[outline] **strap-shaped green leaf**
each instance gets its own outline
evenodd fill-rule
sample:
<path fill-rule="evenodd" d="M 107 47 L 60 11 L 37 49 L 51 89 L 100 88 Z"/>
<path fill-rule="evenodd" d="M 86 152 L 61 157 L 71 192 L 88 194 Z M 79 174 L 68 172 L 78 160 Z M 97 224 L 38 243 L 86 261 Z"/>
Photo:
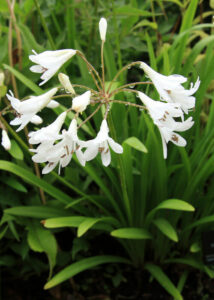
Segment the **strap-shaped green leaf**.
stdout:
<path fill-rule="evenodd" d="M 152 237 L 152 235 L 146 230 L 142 228 L 132 228 L 128 227 L 130 228 L 122 228 L 115 230 L 111 232 L 111 235 L 118 238 L 129 239 L 151 239 Z"/>
<path fill-rule="evenodd" d="M 158 218 L 158 219 L 153 220 L 153 222 L 158 229 L 166 236 L 170 239 L 175 242 L 178 242 L 178 237 L 176 232 L 172 225 L 170 224 L 168 220 L 162 218 Z"/>
<path fill-rule="evenodd" d="M 163 288 L 177 300 L 182 300 L 183 298 L 179 291 L 168 277 L 161 269 L 160 267 L 149 263 L 145 265 L 145 269 L 149 271 L 154 278 L 158 281 Z"/>
<path fill-rule="evenodd" d="M 52 185 L 39 178 L 31 172 L 13 163 L 6 161 L 4 161 L 0 160 L 0 169 L 3 170 L 8 171 L 20 177 L 30 184 L 38 187 L 42 189 L 47 193 L 53 197 L 55 199 L 57 199 L 62 202 L 67 204 L 71 202 L 73 200 L 68 195 L 64 193 L 60 190 L 56 188 Z"/>
<path fill-rule="evenodd" d="M 130 264 L 130 261 L 124 258 L 115 256 L 96 256 L 88 258 L 87 258 L 72 264 L 61 271 L 56 275 L 49 281 L 48 281 L 44 287 L 44 289 L 48 289 L 53 287 L 72 277 L 77 274 L 81 272 L 105 263 L 123 263 Z"/>

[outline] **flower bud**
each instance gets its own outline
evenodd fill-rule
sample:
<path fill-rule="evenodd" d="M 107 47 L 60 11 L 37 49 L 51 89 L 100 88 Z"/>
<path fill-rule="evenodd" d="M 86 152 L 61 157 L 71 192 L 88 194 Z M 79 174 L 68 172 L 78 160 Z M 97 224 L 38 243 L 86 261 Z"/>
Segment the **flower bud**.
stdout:
<path fill-rule="evenodd" d="M 58 78 L 60 82 L 66 91 L 66 92 L 70 92 L 73 96 L 74 95 L 76 94 L 73 88 L 68 76 L 62 73 L 59 73 L 58 76 Z"/>
<path fill-rule="evenodd" d="M 99 23 L 99 27 L 100 37 L 103 42 L 105 42 L 107 27 L 107 22 L 105 18 L 101 18 Z"/>
<path fill-rule="evenodd" d="M 0 71 L 0 86 L 3 86 L 5 77 L 4 72 Z"/>
<path fill-rule="evenodd" d="M 6 131 L 6 130 L 3 129 L 2 132 L 2 139 L 1 144 L 5 149 L 6 150 L 10 150 L 11 146 L 11 142 Z"/>
<path fill-rule="evenodd" d="M 92 92 L 88 91 L 83 94 L 74 98 L 72 102 L 72 109 L 76 111 L 77 112 L 83 112 L 86 108 L 90 102 L 90 99 L 91 93 Z"/>

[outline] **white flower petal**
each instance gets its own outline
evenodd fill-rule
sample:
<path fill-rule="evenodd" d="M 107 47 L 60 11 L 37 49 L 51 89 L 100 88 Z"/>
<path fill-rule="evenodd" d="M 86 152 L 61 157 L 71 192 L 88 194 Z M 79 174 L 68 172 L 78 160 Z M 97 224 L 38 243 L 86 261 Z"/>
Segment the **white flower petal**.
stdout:
<path fill-rule="evenodd" d="M 53 108 L 51 109 L 58 107 L 59 105 L 59 103 L 57 101 L 53 100 L 52 100 L 48 103 L 47 107 L 49 108 Z"/>
<path fill-rule="evenodd" d="M 50 162 L 43 168 L 42 173 L 43 174 L 47 174 L 51 172 L 56 166 L 58 162 L 53 162 L 55 163 L 52 162 Z"/>
<path fill-rule="evenodd" d="M 119 154 L 123 153 L 123 148 L 120 144 L 116 143 L 113 139 L 109 137 L 108 140 L 109 144 L 113 151 Z"/>
<path fill-rule="evenodd" d="M 106 167 L 110 164 L 111 160 L 111 156 L 109 148 L 106 149 L 101 152 L 101 157 L 103 165 Z"/>
<path fill-rule="evenodd" d="M 42 123 L 43 121 L 43 120 L 40 116 L 36 115 L 34 115 L 31 120 L 30 122 L 37 125 Z"/>

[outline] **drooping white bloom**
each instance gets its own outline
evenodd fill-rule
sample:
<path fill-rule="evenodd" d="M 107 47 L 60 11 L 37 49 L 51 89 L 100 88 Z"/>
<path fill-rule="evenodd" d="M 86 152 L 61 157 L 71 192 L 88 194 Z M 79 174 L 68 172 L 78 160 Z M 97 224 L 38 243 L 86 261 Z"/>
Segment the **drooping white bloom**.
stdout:
<path fill-rule="evenodd" d="M 61 167 L 66 167 L 70 162 L 74 153 L 75 153 L 80 163 L 85 167 L 85 161 L 84 156 L 81 149 L 84 145 L 84 142 L 78 139 L 77 132 L 77 124 L 76 119 L 73 119 L 69 127 L 68 131 L 63 130 L 61 138 L 63 139 L 57 144 L 51 146 L 46 143 L 45 145 L 41 144 L 36 150 L 36 154 L 32 158 L 34 162 L 49 162 L 42 171 L 43 174 L 46 174 L 52 171 L 56 166 L 59 162 L 59 172 Z"/>
<path fill-rule="evenodd" d="M 74 98 L 73 97 L 72 104 L 72 109 L 76 111 L 77 112 L 83 112 L 90 103 L 91 92 L 89 91 L 88 91 L 83 94 Z"/>
<path fill-rule="evenodd" d="M 37 64 L 30 68 L 31 71 L 37 73 L 43 73 L 41 77 L 43 81 L 38 85 L 42 85 L 45 83 L 51 78 L 53 77 L 55 73 L 59 70 L 62 65 L 66 62 L 73 56 L 76 54 L 76 50 L 70 49 L 62 49 L 64 50 L 46 51 L 39 54 L 38 54 L 33 50 L 34 55 L 30 55 L 29 58 L 32 61 Z"/>
<path fill-rule="evenodd" d="M 154 84 L 157 90 L 160 95 L 161 100 L 162 100 L 173 103 L 179 103 L 182 109 L 185 113 L 188 113 L 188 110 L 193 109 L 195 106 L 195 97 L 191 96 L 198 90 L 200 83 L 199 77 L 193 87 L 193 83 L 191 83 L 191 88 L 187 91 L 181 84 L 187 81 L 187 78 L 181 75 L 174 74 L 174 75 L 167 76 L 160 74 L 147 65 L 146 63 L 142 62 L 140 66 L 145 72 L 152 81 Z"/>
<path fill-rule="evenodd" d="M 107 22 L 105 18 L 101 18 L 99 22 L 99 27 L 100 37 L 103 42 L 105 42 L 106 36 L 107 26 Z"/>
<path fill-rule="evenodd" d="M 10 150 L 11 146 L 11 142 L 8 135 L 6 130 L 4 128 L 2 131 L 2 137 L 1 144 L 5 149 L 6 150 Z"/>
<path fill-rule="evenodd" d="M 75 95 L 76 94 L 70 81 L 68 76 L 67 75 L 63 73 L 59 73 L 58 76 L 58 78 L 60 82 L 66 91 L 67 92 L 73 94 L 71 95 Z"/>
<path fill-rule="evenodd" d="M 178 122 L 173 119 L 180 117 L 183 121 L 183 113 L 181 109 L 178 104 L 170 103 L 165 103 L 153 100 L 143 93 L 139 92 L 139 96 L 141 100 L 146 106 L 152 119 L 153 119 L 154 123 L 158 128 L 160 132 L 162 140 L 164 157 L 166 160 L 167 156 L 167 143 L 170 141 L 178 146 L 182 147 L 186 146 L 186 140 L 178 134 L 173 131 L 182 132 L 180 131 L 185 131 L 192 127 L 194 123 L 192 120 L 192 117 L 188 118 L 186 121 Z"/>
<path fill-rule="evenodd" d="M 122 146 L 117 143 L 108 135 L 109 131 L 109 129 L 106 121 L 105 118 L 102 122 L 99 133 L 98 133 L 96 138 L 92 140 L 85 142 L 84 148 L 85 147 L 87 147 L 86 151 L 84 152 L 84 156 L 86 161 L 89 161 L 95 158 L 100 151 L 101 155 L 101 158 L 103 165 L 107 167 L 110 164 L 111 160 L 111 156 L 109 148 L 109 145 L 115 153 L 122 154 L 123 150 Z"/>
<path fill-rule="evenodd" d="M 19 99 L 15 98 L 12 92 L 10 90 L 10 94 L 7 94 L 7 96 L 10 102 L 11 102 L 11 106 L 15 109 L 17 113 L 17 117 L 9 123 L 12 125 L 20 125 L 20 127 L 16 130 L 17 132 L 23 129 L 27 124 L 33 120 L 34 123 L 35 119 L 35 115 L 45 107 L 46 107 L 51 100 L 51 99 L 56 93 L 58 88 L 54 88 L 49 91 L 39 96 L 34 96 L 24 101 L 20 101 Z M 38 122 L 38 117 L 37 120 Z"/>
<path fill-rule="evenodd" d="M 61 137 L 59 133 L 64 122 L 66 116 L 66 112 L 62 112 L 53 123 L 36 131 L 33 131 L 28 134 L 29 136 L 29 143 L 32 144 L 37 144 L 45 142 L 51 142 L 52 144 L 58 139 Z"/>

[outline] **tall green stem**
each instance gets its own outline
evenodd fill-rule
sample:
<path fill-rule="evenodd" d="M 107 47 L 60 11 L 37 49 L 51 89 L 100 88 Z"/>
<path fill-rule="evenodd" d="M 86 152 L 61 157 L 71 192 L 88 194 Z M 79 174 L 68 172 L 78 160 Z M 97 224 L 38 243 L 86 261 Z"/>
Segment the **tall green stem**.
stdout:
<path fill-rule="evenodd" d="M 129 225 L 132 225 L 132 218 L 131 207 L 128 195 L 126 181 L 125 175 L 123 162 L 121 156 L 119 155 L 117 155 L 118 161 L 119 174 L 121 185 L 123 196 L 124 204 L 127 217 Z M 116 132 L 115 129 L 113 121 L 111 112 L 109 112 L 108 116 L 109 124 L 113 139 L 117 140 Z"/>

